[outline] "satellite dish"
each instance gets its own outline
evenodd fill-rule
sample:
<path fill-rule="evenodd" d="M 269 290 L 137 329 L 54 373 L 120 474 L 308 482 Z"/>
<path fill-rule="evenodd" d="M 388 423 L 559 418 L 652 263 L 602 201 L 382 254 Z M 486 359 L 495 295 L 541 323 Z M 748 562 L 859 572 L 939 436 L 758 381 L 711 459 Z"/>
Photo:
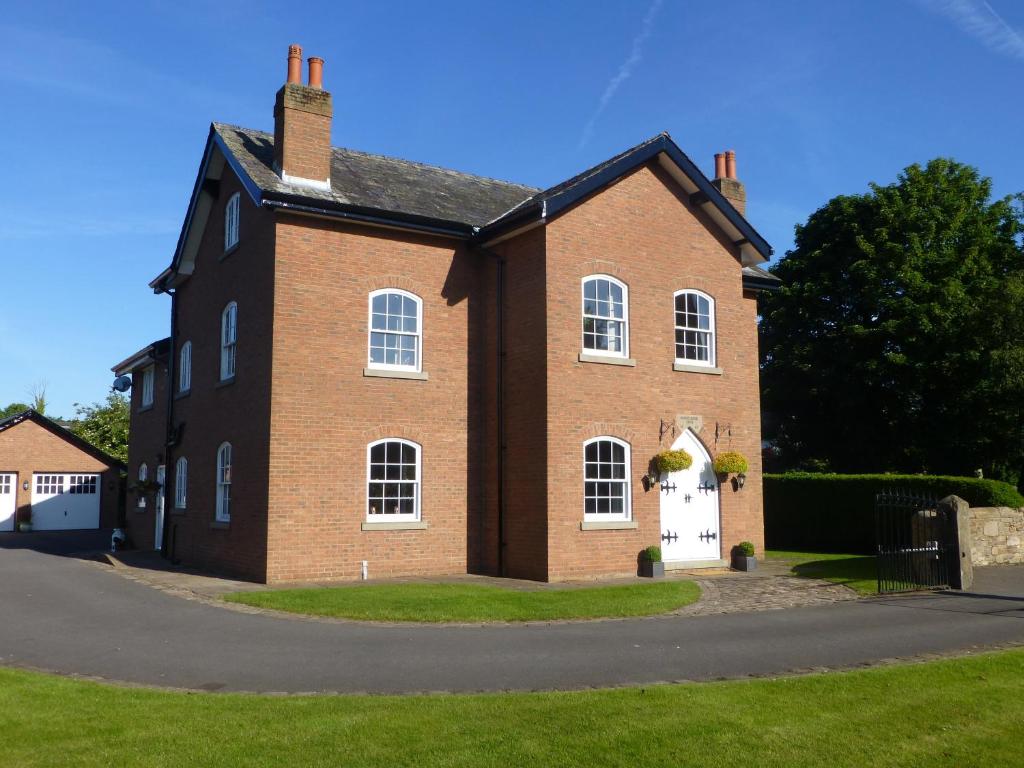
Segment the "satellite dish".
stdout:
<path fill-rule="evenodd" d="M 130 389 L 132 385 L 132 382 L 130 377 L 126 375 L 116 377 L 112 385 L 112 389 L 118 392 L 124 393 Z"/>

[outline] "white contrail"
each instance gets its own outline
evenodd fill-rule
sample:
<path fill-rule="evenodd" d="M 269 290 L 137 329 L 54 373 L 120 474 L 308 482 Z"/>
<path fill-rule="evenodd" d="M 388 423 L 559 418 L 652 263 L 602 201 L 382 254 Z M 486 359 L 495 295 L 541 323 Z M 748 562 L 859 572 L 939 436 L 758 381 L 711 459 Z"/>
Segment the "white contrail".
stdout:
<path fill-rule="evenodd" d="M 585 126 L 578 145 L 579 150 L 583 148 L 590 139 L 597 121 L 608 105 L 623 82 L 631 76 L 633 70 L 642 59 L 644 46 L 652 33 L 654 20 L 664 0 L 653 0 L 644 17 L 640 31 L 634 39 L 629 57 L 623 62 L 615 76 L 611 78 L 601 96 L 597 108 Z"/>
<path fill-rule="evenodd" d="M 992 51 L 1018 59 L 1024 60 L 1024 36 L 1005 21 L 986 0 L 918 0 L 924 7 L 932 11 L 946 16 L 965 32 L 976 39 Z"/>

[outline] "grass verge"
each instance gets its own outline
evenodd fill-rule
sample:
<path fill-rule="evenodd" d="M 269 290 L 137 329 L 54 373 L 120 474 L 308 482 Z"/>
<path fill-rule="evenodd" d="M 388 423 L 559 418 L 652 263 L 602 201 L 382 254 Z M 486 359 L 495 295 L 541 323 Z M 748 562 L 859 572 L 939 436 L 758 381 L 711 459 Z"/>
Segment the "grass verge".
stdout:
<path fill-rule="evenodd" d="M 767 550 L 766 554 L 767 558 L 790 561 L 792 565 L 792 573 L 798 576 L 820 579 L 847 586 L 863 595 L 873 595 L 877 593 L 877 582 L 875 557 L 860 555 Z"/>
<path fill-rule="evenodd" d="M 33 768 L 40 766 L 275 766 L 532 766 L 722 766 L 740 763 L 759 766 L 1019 766 L 1021 733 L 1011 724 L 1024 722 L 1024 649 L 952 660 L 807 677 L 578 692 L 479 695 L 287 697 L 179 693 L 116 687 L 0 667 L 0 711 L 4 711 L 5 737 L 0 740 L 0 765 Z"/>
<path fill-rule="evenodd" d="M 294 589 L 233 593 L 224 598 L 229 601 L 260 607 L 311 615 L 362 620 L 423 622 L 513 622 L 539 620 L 587 619 L 652 615 L 674 610 L 696 601 L 700 595 L 700 587 L 689 581 L 667 580 L 658 582 L 598 587 L 522 591 L 487 585 L 442 583 L 415 583 Z"/>

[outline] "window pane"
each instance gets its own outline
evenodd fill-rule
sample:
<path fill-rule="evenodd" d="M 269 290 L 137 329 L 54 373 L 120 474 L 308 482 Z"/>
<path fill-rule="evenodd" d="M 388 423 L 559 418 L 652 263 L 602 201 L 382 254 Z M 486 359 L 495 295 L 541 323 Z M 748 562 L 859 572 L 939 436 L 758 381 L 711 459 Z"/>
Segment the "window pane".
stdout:
<path fill-rule="evenodd" d="M 383 314 L 386 312 L 387 304 L 387 294 L 378 294 L 372 298 L 372 313 Z"/>
<path fill-rule="evenodd" d="M 416 457 L 416 450 L 413 446 L 402 443 L 401 446 L 401 455 L 403 463 L 415 463 Z"/>
<path fill-rule="evenodd" d="M 599 280 L 597 283 L 597 298 L 601 301 L 607 301 L 609 294 L 609 283 L 605 280 Z"/>
<path fill-rule="evenodd" d="M 596 461 L 598 454 L 598 445 L 595 441 L 586 445 L 585 450 L 585 457 L 588 462 Z"/>
<path fill-rule="evenodd" d="M 584 285 L 584 297 L 590 299 L 595 299 L 597 295 L 597 284 L 595 280 L 588 280 Z"/>
<path fill-rule="evenodd" d="M 386 315 L 377 313 L 375 312 L 372 316 L 372 330 L 387 330 L 387 324 Z"/>
<path fill-rule="evenodd" d="M 399 315 L 401 314 L 402 300 L 402 296 L 398 294 L 387 294 L 387 310 L 389 314 Z"/>

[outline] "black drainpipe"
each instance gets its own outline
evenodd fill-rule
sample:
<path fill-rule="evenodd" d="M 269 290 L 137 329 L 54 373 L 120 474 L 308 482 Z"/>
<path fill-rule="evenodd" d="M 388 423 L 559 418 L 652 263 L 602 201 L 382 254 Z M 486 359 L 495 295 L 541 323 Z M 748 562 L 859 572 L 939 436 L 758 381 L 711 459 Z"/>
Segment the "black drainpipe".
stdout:
<path fill-rule="evenodd" d="M 164 465 L 165 469 L 164 482 L 162 489 L 164 513 L 161 549 L 161 556 L 168 559 L 173 558 L 173 552 L 169 546 L 170 524 L 170 501 L 168 489 L 170 485 L 169 478 L 173 470 L 174 429 L 173 424 L 173 406 L 175 398 L 175 374 L 177 358 L 176 351 L 177 325 L 177 303 L 176 290 L 165 290 L 171 296 L 171 321 L 169 355 L 167 367 L 167 379 L 166 396 L 167 400 L 165 432 Z"/>

